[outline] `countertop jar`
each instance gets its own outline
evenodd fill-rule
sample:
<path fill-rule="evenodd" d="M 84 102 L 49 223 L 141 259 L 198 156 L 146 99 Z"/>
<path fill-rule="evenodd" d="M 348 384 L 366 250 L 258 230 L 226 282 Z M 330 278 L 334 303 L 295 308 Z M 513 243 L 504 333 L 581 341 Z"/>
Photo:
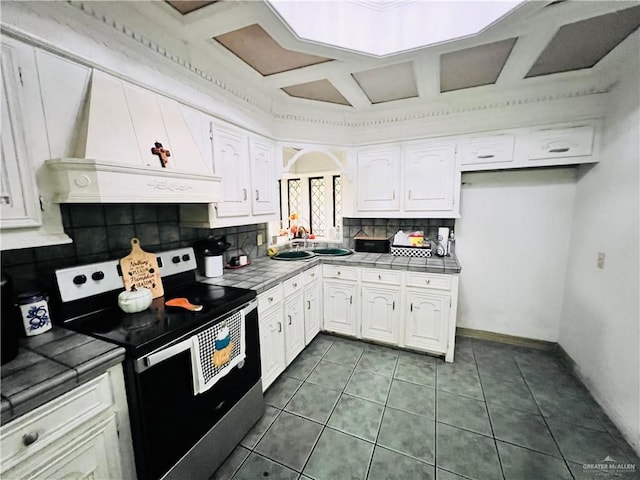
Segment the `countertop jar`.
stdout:
<path fill-rule="evenodd" d="M 52 326 L 49 311 L 46 295 L 43 292 L 37 291 L 21 293 L 18 297 L 17 302 L 22 318 L 25 334 L 28 336 L 33 336 L 50 330 Z"/>

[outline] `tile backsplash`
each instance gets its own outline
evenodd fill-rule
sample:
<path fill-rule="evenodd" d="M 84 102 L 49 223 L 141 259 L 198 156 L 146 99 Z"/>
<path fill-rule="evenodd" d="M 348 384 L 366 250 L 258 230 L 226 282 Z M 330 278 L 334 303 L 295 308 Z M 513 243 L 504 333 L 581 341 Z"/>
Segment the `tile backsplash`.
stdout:
<path fill-rule="evenodd" d="M 139 238 L 143 249 L 149 252 L 156 252 L 175 248 L 191 246 L 210 235 L 217 237 L 224 235 L 232 246 L 225 254 L 226 258 L 236 255 L 241 247 L 252 258 L 267 255 L 267 223 L 262 223 L 242 226 L 211 229 L 184 228 L 179 225 L 179 206 L 174 204 L 62 204 L 61 210 L 65 232 L 73 239 L 73 243 L 52 246 L 3 251 L 1 259 L 3 273 L 7 273 L 11 276 L 17 292 L 40 289 L 50 292 L 53 287 L 53 272 L 57 269 L 76 265 L 122 258 L 130 252 L 130 241 L 133 236 Z M 255 239 L 261 233 L 265 243 L 257 248 Z"/>
<path fill-rule="evenodd" d="M 405 232 L 418 231 L 423 231 L 429 239 L 437 239 L 437 232 L 439 227 L 447 227 L 451 229 L 455 229 L 455 219 L 427 219 L 423 218 L 409 219 L 359 218 L 343 218 L 343 246 L 350 248 L 355 248 L 354 236 L 361 235 L 373 237 L 383 237 L 387 238 L 392 237 L 399 229 Z"/>

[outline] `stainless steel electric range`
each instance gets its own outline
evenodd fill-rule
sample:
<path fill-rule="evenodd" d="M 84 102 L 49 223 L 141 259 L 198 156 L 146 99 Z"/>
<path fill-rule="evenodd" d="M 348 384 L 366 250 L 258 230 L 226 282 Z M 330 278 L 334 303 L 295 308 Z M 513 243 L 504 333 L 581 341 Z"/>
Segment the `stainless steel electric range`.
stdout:
<path fill-rule="evenodd" d="M 117 260 L 56 270 L 59 298 L 52 302 L 52 308 L 64 327 L 122 346 L 126 349 L 124 369 L 137 473 L 139 480 L 172 479 L 208 479 L 263 413 L 263 405 L 256 293 L 251 290 L 205 284 L 196 280 L 196 264 L 193 248 L 158 252 L 157 257 L 165 292 L 164 297 L 156 298 L 148 309 L 139 313 L 123 313 L 117 305 L 117 296 L 124 288 Z M 165 306 L 165 301 L 184 296 L 191 304 L 204 306 L 199 312 Z M 234 353 L 221 357 L 220 352 Z"/>

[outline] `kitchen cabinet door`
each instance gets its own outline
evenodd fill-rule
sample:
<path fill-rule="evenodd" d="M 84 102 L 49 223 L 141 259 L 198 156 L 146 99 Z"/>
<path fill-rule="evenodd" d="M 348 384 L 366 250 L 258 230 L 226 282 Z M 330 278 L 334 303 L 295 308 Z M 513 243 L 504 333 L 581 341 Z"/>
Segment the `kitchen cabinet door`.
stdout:
<path fill-rule="evenodd" d="M 272 307 L 266 310 L 259 312 L 259 324 L 260 344 L 262 383 L 263 391 L 267 389 L 284 370 L 286 366 L 285 359 L 285 348 L 282 301 L 281 300 Z"/>
<path fill-rule="evenodd" d="M 400 286 L 386 286 L 363 283 L 362 288 L 361 319 L 363 338 L 382 342 L 397 345 L 399 338 L 399 329 L 401 321 L 400 314 L 401 310 L 400 297 Z"/>
<path fill-rule="evenodd" d="M 267 139 L 251 137 L 250 142 L 250 157 L 251 179 L 252 188 L 251 192 L 252 202 L 252 211 L 253 215 L 261 215 L 276 214 L 277 211 L 276 192 L 277 183 L 275 169 L 275 160 L 273 143 Z"/>
<path fill-rule="evenodd" d="M 214 174 L 221 176 L 221 200 L 217 205 L 217 213 L 219 217 L 249 216 L 251 212 L 251 202 L 249 198 L 250 190 L 250 174 L 247 135 L 240 130 L 224 125 L 215 125 L 213 145 L 214 159 Z"/>
<path fill-rule="evenodd" d="M 285 344 L 285 362 L 288 366 L 305 347 L 305 323 L 303 303 L 303 291 L 301 290 L 286 297 L 284 301 Z"/>
<path fill-rule="evenodd" d="M 324 305 L 324 330 L 341 334 L 357 337 L 357 299 L 358 287 L 356 282 L 351 282 L 336 280 L 329 280 L 325 278 L 323 291 L 324 295 L 323 303 Z"/>
<path fill-rule="evenodd" d="M 31 164 L 25 134 L 28 131 L 23 112 L 23 88 L 24 84 L 23 71 L 19 56 L 25 61 L 28 57 L 24 47 L 18 44 L 10 45 L 3 43 L 1 60 L 2 88 L 2 131 L 1 140 L 2 148 L 1 195 L 0 199 L 1 207 L 0 224 L 1 228 L 14 228 L 37 227 L 41 225 L 41 217 L 34 171 Z"/>
<path fill-rule="evenodd" d="M 321 301 L 322 297 L 322 292 L 321 285 L 319 280 L 315 280 L 305 285 L 303 298 L 304 298 L 304 309 L 305 332 L 305 344 L 308 345 L 320 331 L 322 314 L 322 305 Z"/>
<path fill-rule="evenodd" d="M 357 161 L 357 211 L 398 211 L 400 207 L 400 149 L 396 147 L 387 147 L 377 149 L 358 152 Z"/>
<path fill-rule="evenodd" d="M 408 288 L 406 292 L 406 309 L 404 343 L 407 347 L 438 353 L 447 353 L 448 331 L 451 297 L 450 293 L 435 290 Z"/>
<path fill-rule="evenodd" d="M 455 150 L 455 141 L 431 142 L 418 145 L 406 146 L 404 152 L 404 211 L 415 211 L 452 210 L 454 206 Z"/>

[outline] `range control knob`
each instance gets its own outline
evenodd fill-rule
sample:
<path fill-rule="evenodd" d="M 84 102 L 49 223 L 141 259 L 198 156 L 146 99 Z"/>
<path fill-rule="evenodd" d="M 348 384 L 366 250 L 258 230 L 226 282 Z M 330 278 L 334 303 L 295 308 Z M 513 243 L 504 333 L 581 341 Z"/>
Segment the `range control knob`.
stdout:
<path fill-rule="evenodd" d="M 189 254 L 186 254 L 182 255 L 182 260 L 184 261 L 188 261 L 190 260 L 190 256 Z"/>
<path fill-rule="evenodd" d="M 172 258 L 172 262 L 175 264 L 180 263 L 181 261 L 180 257 L 179 256 L 175 256 Z"/>
<path fill-rule="evenodd" d="M 87 278 L 86 275 L 82 274 L 78 275 L 73 278 L 73 283 L 77 285 L 81 285 L 87 282 Z"/>
<path fill-rule="evenodd" d="M 100 271 L 97 271 L 92 274 L 91 278 L 95 281 L 103 280 L 105 276 L 104 272 Z"/>

